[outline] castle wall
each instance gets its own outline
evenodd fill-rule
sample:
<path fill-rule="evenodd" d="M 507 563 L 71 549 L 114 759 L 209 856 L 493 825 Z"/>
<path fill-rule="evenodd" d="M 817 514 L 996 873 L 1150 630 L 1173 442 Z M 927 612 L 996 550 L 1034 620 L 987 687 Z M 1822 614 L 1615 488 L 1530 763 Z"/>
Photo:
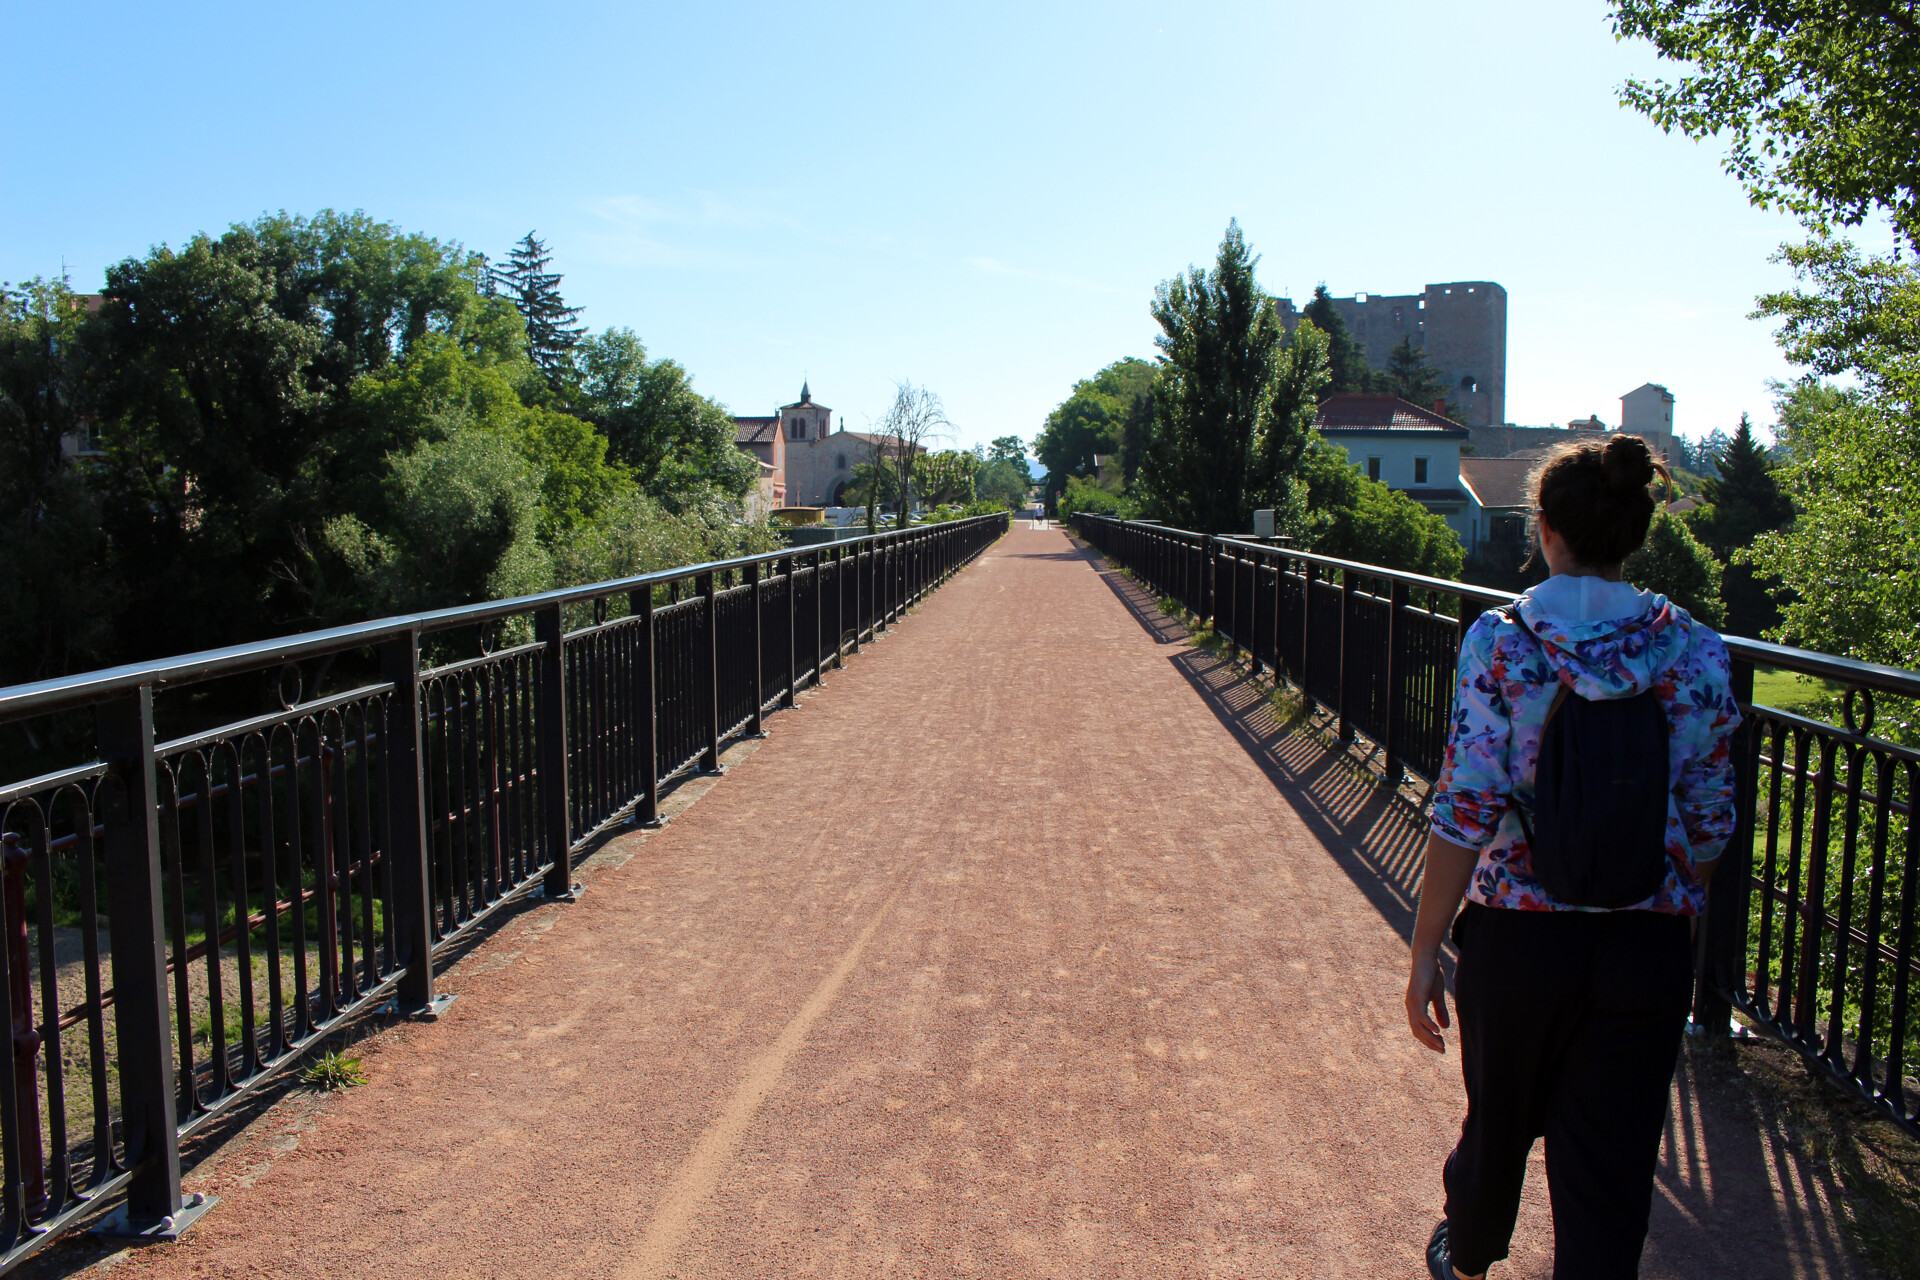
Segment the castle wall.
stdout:
<path fill-rule="evenodd" d="M 1413 295 L 1362 295 L 1333 299 L 1335 308 L 1374 369 L 1384 369 L 1392 349 L 1407 337 L 1446 378 L 1449 398 L 1458 408 L 1464 426 L 1481 427 L 1504 423 L 1507 328 L 1507 293 L 1501 285 L 1486 280 L 1428 284 L 1422 293 Z M 1290 299 L 1280 303 L 1282 321 L 1290 332 L 1300 315 Z"/>

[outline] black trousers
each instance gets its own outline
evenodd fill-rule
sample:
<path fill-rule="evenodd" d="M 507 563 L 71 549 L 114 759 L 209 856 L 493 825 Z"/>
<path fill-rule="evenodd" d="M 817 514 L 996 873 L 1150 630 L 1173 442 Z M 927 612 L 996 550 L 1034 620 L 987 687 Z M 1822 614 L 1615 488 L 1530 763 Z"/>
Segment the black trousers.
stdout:
<path fill-rule="evenodd" d="M 1458 1035 L 1469 1108 L 1460 1139 L 1445 1168 L 1446 1216 L 1454 1266 L 1475 1275 L 1508 1254 L 1530 1149 L 1543 1136 L 1555 1233 L 1555 1280 L 1605 1280 L 1636 1275 L 1647 1228 L 1654 1178 L 1674 1067 L 1691 999 L 1692 968 L 1689 919 L 1640 911 L 1597 913 L 1496 910 L 1469 902 L 1455 922 Z"/>

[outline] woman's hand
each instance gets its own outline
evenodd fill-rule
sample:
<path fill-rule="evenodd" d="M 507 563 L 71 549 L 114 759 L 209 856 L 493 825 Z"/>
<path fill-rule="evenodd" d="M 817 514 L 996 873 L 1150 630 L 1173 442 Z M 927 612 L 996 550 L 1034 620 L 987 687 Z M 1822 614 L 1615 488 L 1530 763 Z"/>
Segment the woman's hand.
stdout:
<path fill-rule="evenodd" d="M 1451 1026 L 1447 1005 L 1444 976 L 1437 955 L 1423 956 L 1416 954 L 1413 959 L 1405 1000 L 1408 1023 L 1415 1039 L 1425 1047 L 1442 1054 L 1446 1051 L 1442 1030 Z"/>
<path fill-rule="evenodd" d="M 1431 834 L 1426 849 L 1418 909 L 1411 944 L 1412 964 L 1405 1002 L 1410 1029 L 1418 1043 L 1444 1055 L 1445 1043 L 1441 1030 L 1450 1026 L 1444 979 L 1438 956 L 1464 895 L 1478 858 L 1478 851 L 1453 843 L 1436 834 Z"/>

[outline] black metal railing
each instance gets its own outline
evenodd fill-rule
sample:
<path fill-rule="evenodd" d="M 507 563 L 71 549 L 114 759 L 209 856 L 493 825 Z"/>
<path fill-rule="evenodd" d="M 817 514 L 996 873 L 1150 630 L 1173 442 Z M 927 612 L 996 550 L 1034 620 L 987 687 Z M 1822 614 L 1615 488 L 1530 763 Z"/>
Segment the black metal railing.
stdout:
<path fill-rule="evenodd" d="M 0 1008 L 12 1030 L 12 1053 L 0 1055 L 0 1272 L 12 1267 L 108 1196 L 125 1190 L 131 1222 L 148 1228 L 181 1212 L 179 1144 L 355 1013 L 391 1000 L 402 1014 L 434 1009 L 432 957 L 523 892 L 571 897 L 571 853 L 623 821 L 657 822 L 661 785 L 694 769 L 715 770 L 726 739 L 747 733 L 993 542 L 1010 523 L 1000 514 L 341 628 L 0 690 L 0 724 L 92 713 L 94 761 L 0 786 Z M 228 705 L 206 691 L 277 685 L 279 709 L 156 743 L 156 696 L 170 700 L 163 724 Z M 306 698 L 302 682 L 324 670 L 354 687 Z"/>
<path fill-rule="evenodd" d="M 1744 720 L 1735 738 L 1738 825 L 1711 886 L 1700 938 L 1695 1027 L 1726 1027 L 1733 1006 L 1792 1045 L 1836 1080 L 1918 1134 L 1920 1091 L 1912 1077 L 1920 1057 L 1920 959 L 1915 943 L 1920 841 L 1911 811 L 1920 778 L 1920 751 L 1873 736 L 1873 698 L 1920 699 L 1920 673 L 1736 637 L 1726 637 Z M 1252 539 L 1208 536 L 1145 522 L 1076 514 L 1076 533 L 1152 591 L 1214 628 L 1231 653 L 1283 677 L 1325 710 L 1343 742 L 1364 735 L 1380 752 L 1387 778 L 1435 779 L 1443 763 L 1462 631 L 1485 609 L 1509 603 L 1511 594 L 1296 551 Z M 1753 702 L 1756 669 L 1796 673 L 1836 683 L 1846 689 L 1836 724 Z"/>

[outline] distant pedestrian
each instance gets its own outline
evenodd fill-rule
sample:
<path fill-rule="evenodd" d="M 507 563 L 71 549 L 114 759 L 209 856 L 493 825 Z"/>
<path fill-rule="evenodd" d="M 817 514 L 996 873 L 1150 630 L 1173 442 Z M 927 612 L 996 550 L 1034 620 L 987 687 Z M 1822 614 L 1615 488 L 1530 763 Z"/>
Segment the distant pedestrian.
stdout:
<path fill-rule="evenodd" d="M 1480 1276 L 1508 1253 L 1530 1149 L 1543 1136 L 1555 1231 L 1555 1280 L 1635 1276 L 1645 1240 L 1663 1122 L 1692 987 L 1691 920 L 1704 910 L 1707 883 L 1735 824 L 1730 736 L 1739 720 L 1723 641 L 1672 601 L 1622 582 L 1622 563 L 1644 541 L 1656 501 L 1648 488 L 1663 469 L 1638 436 L 1566 445 L 1538 471 L 1532 493 L 1538 544 L 1552 575 L 1508 608 L 1483 613 L 1462 640 L 1452 728 L 1434 799 L 1405 1007 L 1414 1038 L 1440 1053 L 1449 1022 L 1439 950 L 1450 929 L 1460 956 L 1454 983 L 1468 1115 L 1443 1172 L 1446 1211 L 1427 1248 L 1435 1280 Z"/>

